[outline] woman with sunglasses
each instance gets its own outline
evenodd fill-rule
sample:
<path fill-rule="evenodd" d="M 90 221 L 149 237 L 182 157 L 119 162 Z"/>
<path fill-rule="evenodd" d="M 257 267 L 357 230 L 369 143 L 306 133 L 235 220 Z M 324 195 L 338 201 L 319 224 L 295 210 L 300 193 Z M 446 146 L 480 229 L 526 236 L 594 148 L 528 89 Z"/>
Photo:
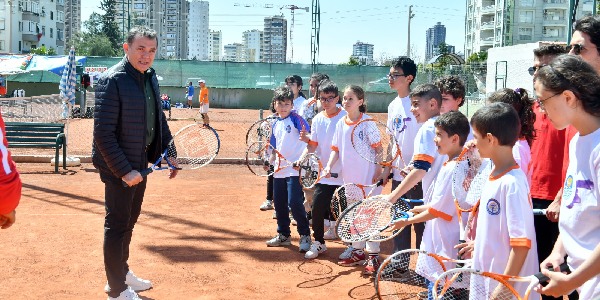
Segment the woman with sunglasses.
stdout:
<path fill-rule="evenodd" d="M 584 61 L 581 57 L 572 55 L 562 55 L 538 71 L 534 84 L 540 108 L 548 117 L 557 129 L 562 129 L 571 124 L 578 132 L 573 138 L 569 146 L 570 159 L 563 188 L 559 224 L 560 234 L 550 255 L 540 265 L 541 271 L 552 279 L 546 287 L 538 287 L 540 293 L 555 296 L 564 295 L 577 288 L 581 299 L 598 299 L 600 295 L 600 134 L 600 78 L 593 67 Z M 548 266 L 557 271 L 565 256 L 572 273 L 566 274 L 549 271 Z"/>

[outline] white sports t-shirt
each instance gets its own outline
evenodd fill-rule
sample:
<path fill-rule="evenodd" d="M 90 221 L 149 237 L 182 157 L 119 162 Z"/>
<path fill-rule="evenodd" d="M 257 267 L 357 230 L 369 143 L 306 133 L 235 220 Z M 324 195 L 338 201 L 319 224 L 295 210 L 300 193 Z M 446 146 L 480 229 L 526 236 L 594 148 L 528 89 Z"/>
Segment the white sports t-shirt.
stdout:
<path fill-rule="evenodd" d="M 332 151 L 331 147 L 338 122 L 344 118 L 347 114 L 345 110 L 339 108 L 337 113 L 331 116 L 327 115 L 325 111 L 323 111 L 315 116 L 312 123 L 311 130 L 311 139 L 310 144 L 316 144 L 317 146 L 315 153 L 320 159 L 322 164 L 326 164 Z M 341 164 L 338 160 L 331 168 L 331 173 L 338 173 L 338 178 L 322 178 L 320 181 L 321 184 L 334 185 L 343 185 L 343 180 L 341 174 Z"/>
<path fill-rule="evenodd" d="M 539 272 L 539 265 L 537 253 L 536 239 L 531 202 L 526 176 L 519 167 L 516 165 L 504 174 L 497 177 L 490 177 L 482 189 L 477 219 L 477 233 L 475 239 L 473 258 L 473 268 L 483 271 L 504 274 L 512 247 L 526 247 L 530 249 L 518 276 L 528 276 Z M 517 283 L 513 286 L 522 296 L 527 289 L 528 283 Z M 529 299 L 539 299 L 539 294 L 533 292 Z M 471 284 L 477 284 L 472 281 Z"/>
<path fill-rule="evenodd" d="M 512 149 L 513 156 L 515 160 L 521 169 L 526 174 L 529 186 L 531 184 L 531 171 L 530 167 L 531 157 L 531 150 L 528 143 L 526 139 L 519 139 L 515 144 Z"/>
<path fill-rule="evenodd" d="M 418 131 L 414 141 L 414 153 L 411 161 L 420 160 L 431 163 L 431 167 L 422 179 L 422 184 L 424 200 L 425 204 L 427 204 L 433 192 L 431 188 L 434 181 L 444 161 L 447 161 L 447 155 L 439 155 L 436 145 L 434 141 L 435 135 L 435 128 L 434 123 L 437 117 L 433 117 L 425 122 Z"/>
<path fill-rule="evenodd" d="M 310 125 L 313 119 L 316 115 L 317 104 L 317 100 L 315 100 L 313 96 L 303 102 L 302 106 L 300 108 L 299 113 Z"/>
<path fill-rule="evenodd" d="M 457 214 L 452 193 L 452 175 L 457 161 L 452 160 L 443 164 L 435 181 L 433 187 L 433 191 L 428 211 L 437 218 L 426 222 L 420 249 L 428 252 L 433 253 L 450 258 L 456 258 L 458 254 L 458 250 L 453 247 L 458 243 L 460 235 Z M 445 265 L 447 270 L 451 269 L 455 267 L 455 263 L 446 262 Z M 428 274 L 432 276 L 431 280 L 436 280 L 440 274 Z"/>
<path fill-rule="evenodd" d="M 308 131 L 310 131 L 310 126 L 304 119 L 294 112 L 292 111 L 289 116 L 283 119 L 278 118 L 273 125 L 272 133 L 270 142 L 273 147 L 278 150 L 285 159 L 291 163 L 292 163 L 298 160 L 306 147 L 306 143 L 298 139 L 303 126 Z M 299 172 L 290 165 L 278 171 L 273 174 L 274 178 L 284 178 L 292 176 L 299 176 Z M 276 158 L 275 165 L 276 167 L 279 162 L 279 157 Z"/>
<path fill-rule="evenodd" d="M 305 105 L 307 101 L 304 97 L 300 96 L 297 97 L 297 98 L 293 100 L 293 111 L 294 111 L 299 115 L 304 118 L 304 113 Z"/>
<path fill-rule="evenodd" d="M 394 162 L 395 167 L 393 170 L 394 180 L 401 181 L 404 177 L 400 174 L 400 170 L 411 161 L 414 153 L 414 141 L 421 124 L 417 123 L 416 119 L 410 109 L 411 105 L 410 97 L 400 98 L 398 95 L 388 106 L 388 114 L 387 127 L 393 132 L 391 132 L 400 147 L 402 160 L 398 157 Z M 393 154 L 397 149 L 393 149 Z"/>
<path fill-rule="evenodd" d="M 345 115 L 337 124 L 332 143 L 331 150 L 339 152 L 339 161 L 342 169 L 341 176 L 344 183 L 352 183 L 365 185 L 369 185 L 373 183 L 372 181 L 375 174 L 375 168 L 379 167 L 379 166 L 366 160 L 359 155 L 354 148 L 351 141 L 352 131 L 355 126 L 360 120 L 372 118 L 366 114 L 363 114 L 357 123 L 352 123 Z"/>
<path fill-rule="evenodd" d="M 600 243 L 600 128 L 592 133 L 581 137 L 578 132 L 572 139 L 569 145 L 569 164 L 566 174 L 560 210 L 559 229 L 563 245 L 568 257 L 567 261 L 571 270 L 577 269 L 591 254 Z M 582 287 L 578 288 L 580 299 L 598 299 L 600 295 L 600 274 L 585 283 Z"/>

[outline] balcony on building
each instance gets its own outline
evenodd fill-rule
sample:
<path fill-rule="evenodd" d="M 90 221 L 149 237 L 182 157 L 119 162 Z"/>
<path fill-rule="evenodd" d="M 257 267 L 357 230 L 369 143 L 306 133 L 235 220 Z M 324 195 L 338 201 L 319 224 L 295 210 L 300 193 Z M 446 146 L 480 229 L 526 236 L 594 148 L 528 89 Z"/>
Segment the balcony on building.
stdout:
<path fill-rule="evenodd" d="M 491 15 L 495 14 L 495 5 L 488 5 L 486 6 L 482 6 L 481 11 L 481 15 L 486 15 L 493 14 Z"/>
<path fill-rule="evenodd" d="M 553 8 L 554 9 L 568 9 L 568 4 L 569 4 L 568 0 L 543 0 L 544 8 L 545 9 Z"/>
<path fill-rule="evenodd" d="M 492 20 L 493 21 L 482 22 L 481 25 L 481 30 L 494 30 L 495 26 L 495 22 Z"/>
<path fill-rule="evenodd" d="M 545 11 L 544 9 L 544 15 L 543 19 L 545 24 L 562 25 L 567 26 L 567 20 L 565 16 L 567 11 L 565 10 L 550 9 L 546 9 Z"/>
<path fill-rule="evenodd" d="M 480 45 L 485 46 L 490 46 L 490 47 L 494 45 L 494 36 L 492 35 L 482 35 L 480 39 Z"/>
<path fill-rule="evenodd" d="M 544 26 L 542 30 L 542 36 L 545 42 L 546 41 L 564 41 L 566 38 L 566 30 L 565 26 Z"/>

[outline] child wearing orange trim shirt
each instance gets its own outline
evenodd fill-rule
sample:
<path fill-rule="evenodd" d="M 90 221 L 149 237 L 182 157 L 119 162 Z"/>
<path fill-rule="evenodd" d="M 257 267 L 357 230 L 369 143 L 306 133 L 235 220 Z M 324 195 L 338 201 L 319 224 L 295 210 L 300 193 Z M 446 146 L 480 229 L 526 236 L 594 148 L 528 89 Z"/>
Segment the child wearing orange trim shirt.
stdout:
<path fill-rule="evenodd" d="M 537 273 L 539 269 L 536 245 L 536 238 L 533 220 L 532 207 L 526 175 L 518 166 L 513 156 L 512 148 L 519 138 L 520 128 L 519 116 L 513 107 L 508 104 L 499 102 L 491 104 L 480 109 L 472 116 L 471 120 L 476 146 L 482 158 L 490 158 L 494 166 L 489 179 L 482 189 L 479 205 L 477 231 L 474 244 L 473 261 L 473 268 L 483 271 L 509 275 L 526 276 Z M 527 283 L 515 283 L 514 287 L 522 296 L 527 288 Z M 493 298 L 493 293 L 497 292 L 494 287 L 481 283 L 471 282 L 471 284 L 483 284 L 488 290 L 488 299 Z M 533 292 L 529 299 L 539 299 L 539 294 Z"/>

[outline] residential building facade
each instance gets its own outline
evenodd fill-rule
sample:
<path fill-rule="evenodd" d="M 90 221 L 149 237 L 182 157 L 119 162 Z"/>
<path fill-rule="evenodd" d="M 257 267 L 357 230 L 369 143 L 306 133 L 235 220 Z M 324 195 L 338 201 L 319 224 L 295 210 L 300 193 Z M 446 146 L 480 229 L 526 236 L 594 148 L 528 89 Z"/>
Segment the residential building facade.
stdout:
<path fill-rule="evenodd" d="M 358 60 L 361 65 L 372 65 L 374 62 L 373 58 L 374 46 L 373 44 L 365 43 L 358 41 L 353 45 L 352 57 Z"/>
<path fill-rule="evenodd" d="M 65 22 L 64 27 L 64 40 L 68 46 L 76 34 L 81 32 L 81 26 L 82 22 L 81 17 L 81 0 L 64 0 L 64 18 Z M 65 50 L 68 50 L 68 47 L 65 47 Z"/>
<path fill-rule="evenodd" d="M 243 33 L 243 44 L 244 50 L 243 48 L 245 58 L 247 62 L 262 62 L 262 56 L 263 52 L 262 48 L 263 44 L 263 32 L 255 29 L 253 30 L 248 30 Z"/>
<path fill-rule="evenodd" d="M 570 31 L 568 27 L 569 20 L 569 0 L 466 0 L 465 49 L 465 57 L 481 51 L 486 51 L 490 48 L 530 43 L 539 41 L 554 42 L 565 42 L 568 38 Z M 577 17 L 581 17 L 592 13 L 594 0 L 580 0 Z"/>
<path fill-rule="evenodd" d="M 433 57 L 439 53 L 439 49 L 438 47 L 441 43 L 445 43 L 446 37 L 446 30 L 445 26 L 440 23 L 442 22 L 437 22 L 437 24 L 430 28 L 426 32 L 426 47 L 425 60 L 428 61 Z"/>
<path fill-rule="evenodd" d="M 264 17 L 263 44 L 263 55 L 262 62 L 275 63 L 286 63 L 287 43 L 287 20 L 282 16 Z"/>
<path fill-rule="evenodd" d="M 208 43 L 209 33 L 209 1 L 202 1 L 194 0 L 189 2 L 188 31 L 188 53 L 187 58 L 201 60 L 205 61 L 209 59 Z"/>
<path fill-rule="evenodd" d="M 211 61 L 221 61 L 222 59 L 222 32 L 220 31 L 212 31 L 212 29 L 209 33 L 208 44 L 208 59 Z"/>
<path fill-rule="evenodd" d="M 0 53 L 28 53 L 32 50 L 42 46 L 55 49 L 57 54 L 63 54 L 65 51 L 65 0 L 34 0 L 16 1 L 0 0 Z"/>

